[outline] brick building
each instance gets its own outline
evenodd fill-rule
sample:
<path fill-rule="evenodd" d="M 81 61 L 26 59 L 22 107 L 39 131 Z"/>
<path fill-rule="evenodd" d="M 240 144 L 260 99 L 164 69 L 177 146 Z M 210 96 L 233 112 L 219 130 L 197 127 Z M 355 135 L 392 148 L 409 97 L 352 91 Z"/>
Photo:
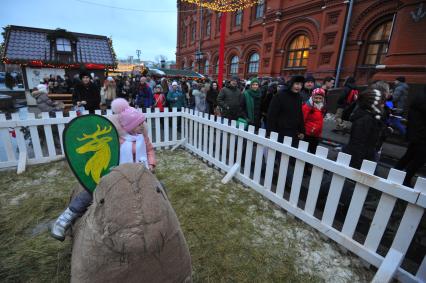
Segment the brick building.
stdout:
<path fill-rule="evenodd" d="M 294 74 L 312 73 L 316 78 L 323 78 L 330 75 L 335 76 L 338 64 L 346 19 L 349 13 L 349 1 L 339 0 L 265 0 L 256 6 L 228 14 L 227 19 L 224 74 L 225 78 L 235 74 L 245 78 L 255 75 L 262 76 L 288 76 Z M 426 2 L 415 0 L 355 0 L 351 15 L 342 67 L 341 78 L 351 75 L 355 76 L 360 84 L 364 84 L 373 79 L 382 79 L 393 81 L 396 76 L 404 75 L 410 84 L 426 84 Z M 178 28 L 176 60 L 178 68 L 192 69 L 213 78 L 217 78 L 220 34 L 220 20 L 221 14 L 178 0 Z"/>

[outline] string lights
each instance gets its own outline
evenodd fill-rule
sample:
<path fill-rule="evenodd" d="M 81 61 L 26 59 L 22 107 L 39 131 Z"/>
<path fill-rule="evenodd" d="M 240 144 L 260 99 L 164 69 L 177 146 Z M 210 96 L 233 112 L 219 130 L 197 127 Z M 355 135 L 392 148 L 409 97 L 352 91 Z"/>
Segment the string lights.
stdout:
<path fill-rule="evenodd" d="M 198 5 L 206 8 L 212 10 L 220 12 L 233 12 L 238 10 L 242 10 L 249 7 L 256 5 L 263 1 L 264 0 L 182 0 L 182 1 Z"/>

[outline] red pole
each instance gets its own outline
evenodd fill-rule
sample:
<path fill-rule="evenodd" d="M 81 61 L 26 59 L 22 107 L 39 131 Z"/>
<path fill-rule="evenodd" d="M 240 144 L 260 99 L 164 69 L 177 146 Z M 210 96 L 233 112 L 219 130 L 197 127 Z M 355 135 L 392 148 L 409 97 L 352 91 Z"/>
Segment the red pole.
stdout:
<path fill-rule="evenodd" d="M 223 79 L 224 59 L 225 42 L 226 28 L 226 18 L 227 14 L 226 12 L 222 12 L 221 17 L 220 37 L 220 42 L 219 57 L 219 61 L 218 80 L 218 84 L 219 88 L 222 88 L 223 83 Z"/>

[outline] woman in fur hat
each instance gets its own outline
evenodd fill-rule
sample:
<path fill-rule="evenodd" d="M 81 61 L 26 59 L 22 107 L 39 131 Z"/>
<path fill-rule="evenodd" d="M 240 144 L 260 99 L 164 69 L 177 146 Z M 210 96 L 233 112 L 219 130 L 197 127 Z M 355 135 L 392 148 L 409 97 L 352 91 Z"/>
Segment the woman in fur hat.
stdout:
<path fill-rule="evenodd" d="M 343 149 L 344 152 L 352 156 L 350 165 L 356 168 L 360 168 L 363 160 L 365 159 L 375 161 L 377 146 L 380 134 L 384 126 L 382 119 L 383 111 L 385 100 L 385 95 L 379 90 L 370 88 L 358 95 L 358 98 L 355 109 L 351 115 L 350 120 L 352 123 L 349 142 Z"/>
<path fill-rule="evenodd" d="M 278 139 L 281 143 L 286 135 L 293 138 L 293 146 L 297 145 L 299 139 L 304 139 L 305 129 L 302 110 L 302 100 L 300 96 L 300 92 L 303 86 L 304 80 L 303 76 L 297 75 L 299 76 L 293 76 L 288 83 L 288 88 L 281 89 L 278 94 L 273 97 L 270 104 L 267 117 L 267 130 L 277 132 L 279 136 Z"/>

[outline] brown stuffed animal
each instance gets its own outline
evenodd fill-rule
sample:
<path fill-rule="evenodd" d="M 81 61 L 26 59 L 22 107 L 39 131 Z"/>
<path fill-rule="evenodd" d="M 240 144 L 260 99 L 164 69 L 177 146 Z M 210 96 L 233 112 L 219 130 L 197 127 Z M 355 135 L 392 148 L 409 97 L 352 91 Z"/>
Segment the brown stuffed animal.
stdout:
<path fill-rule="evenodd" d="M 82 218 L 78 220 L 73 228 L 73 245 L 71 269 L 71 282 L 191 282 L 191 261 L 189 251 L 177 217 L 168 199 L 164 189 L 154 175 L 142 165 L 128 163 L 116 167 L 107 175 L 102 178 L 94 193 L 94 201 Z"/>

